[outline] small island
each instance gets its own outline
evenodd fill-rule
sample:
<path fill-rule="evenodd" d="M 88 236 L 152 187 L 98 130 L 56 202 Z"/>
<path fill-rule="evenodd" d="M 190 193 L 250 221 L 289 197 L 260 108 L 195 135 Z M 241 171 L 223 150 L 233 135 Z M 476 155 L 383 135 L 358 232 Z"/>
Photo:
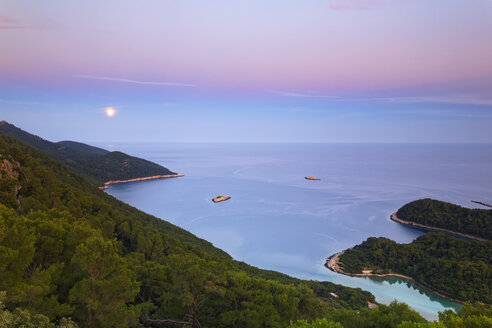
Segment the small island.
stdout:
<path fill-rule="evenodd" d="M 230 196 L 217 196 L 212 199 L 212 200 L 215 204 L 216 203 L 220 202 L 225 201 L 231 198 Z"/>
<path fill-rule="evenodd" d="M 312 176 L 306 176 L 305 179 L 308 180 L 321 180 L 319 178 Z"/>

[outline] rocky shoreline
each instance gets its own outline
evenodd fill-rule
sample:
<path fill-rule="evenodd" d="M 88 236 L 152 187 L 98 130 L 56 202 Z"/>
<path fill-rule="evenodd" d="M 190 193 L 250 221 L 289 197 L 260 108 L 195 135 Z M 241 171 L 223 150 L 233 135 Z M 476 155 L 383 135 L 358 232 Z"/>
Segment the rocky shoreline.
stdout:
<path fill-rule="evenodd" d="M 488 239 L 468 234 L 456 232 L 451 230 L 437 227 L 429 226 L 417 223 L 410 221 L 406 221 L 398 218 L 395 211 L 395 213 L 391 214 L 390 218 L 394 221 L 398 223 L 399 223 L 413 227 L 432 231 L 441 232 L 442 232 L 466 238 L 479 241 L 488 241 Z"/>
<path fill-rule="evenodd" d="M 354 273 L 348 273 L 344 271 L 340 268 L 339 261 L 339 257 L 345 252 L 343 251 L 330 256 L 326 261 L 325 266 L 332 271 L 338 273 L 350 276 L 357 277 L 378 277 L 382 278 L 389 277 L 397 277 L 409 280 L 415 282 L 413 278 L 404 275 L 391 273 L 387 274 L 376 274 L 372 273 L 369 269 L 367 272 L 363 269 L 363 273 L 358 274 Z"/>
<path fill-rule="evenodd" d="M 443 294 L 423 284 L 416 281 L 411 277 L 400 274 L 393 273 L 383 274 L 376 274 L 372 273 L 372 270 L 363 270 L 363 273 L 355 274 L 357 273 L 348 273 L 344 271 L 340 267 L 339 257 L 346 251 L 342 251 L 331 256 L 326 259 L 325 265 L 328 269 L 336 273 L 354 277 L 369 277 L 382 278 L 395 277 L 404 279 L 411 282 L 417 286 L 421 289 L 440 297 L 452 301 L 462 304 L 464 302 L 461 300 L 455 299 L 449 296 Z"/>
<path fill-rule="evenodd" d="M 109 186 L 107 185 L 115 184 L 133 182 L 144 181 L 157 179 L 168 178 L 173 178 L 185 176 L 182 174 L 173 174 L 171 175 L 159 175 L 144 177 L 131 179 L 125 180 L 114 180 L 108 181 L 104 183 L 104 186 Z"/>
<path fill-rule="evenodd" d="M 485 203 L 480 201 L 471 200 L 472 203 L 475 203 L 483 206 L 492 208 L 492 205 L 490 204 Z"/>

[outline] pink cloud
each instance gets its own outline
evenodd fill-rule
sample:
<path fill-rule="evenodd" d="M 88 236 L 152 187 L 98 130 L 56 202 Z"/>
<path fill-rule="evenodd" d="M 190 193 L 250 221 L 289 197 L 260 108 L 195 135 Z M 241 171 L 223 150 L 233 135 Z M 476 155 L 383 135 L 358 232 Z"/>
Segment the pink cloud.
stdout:
<path fill-rule="evenodd" d="M 0 23 L 17 23 L 17 19 L 16 21 L 14 18 L 8 16 L 2 15 L 0 15 Z"/>
<path fill-rule="evenodd" d="M 9 16 L 3 15 L 0 14 L 0 29 L 21 29 L 26 27 L 24 26 L 18 22 L 19 21 Z"/>
<path fill-rule="evenodd" d="M 368 10 L 378 8 L 384 4 L 384 0 L 330 0 L 329 7 L 334 10 Z"/>

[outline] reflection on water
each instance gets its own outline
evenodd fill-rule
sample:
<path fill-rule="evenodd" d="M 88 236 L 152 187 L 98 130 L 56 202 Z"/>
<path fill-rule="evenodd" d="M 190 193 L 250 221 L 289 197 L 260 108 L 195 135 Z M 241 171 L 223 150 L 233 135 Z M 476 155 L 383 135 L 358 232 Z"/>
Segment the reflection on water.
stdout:
<path fill-rule="evenodd" d="M 237 259 L 265 269 L 277 270 L 299 278 L 325 280 L 371 291 L 380 303 L 388 303 L 395 299 L 405 302 L 428 318 L 435 319 L 438 311 L 459 306 L 422 291 L 406 281 L 395 278 L 383 279 L 349 277 L 334 273 L 323 267 L 326 257 L 360 243 L 371 236 L 384 236 L 401 243 L 409 243 L 423 232 L 400 225 L 390 220 L 389 215 L 407 202 L 421 198 L 429 197 L 472 207 L 471 199 L 492 199 L 491 183 L 492 145 L 468 145 L 324 144 L 120 144 L 115 148 L 154 161 L 186 176 L 181 178 L 112 185 L 106 192 L 136 207 L 173 223 L 211 242 Z M 230 195 L 230 200 L 215 204 L 210 200 L 217 195 Z M 307 175 L 319 177 L 320 181 L 304 180 Z"/>

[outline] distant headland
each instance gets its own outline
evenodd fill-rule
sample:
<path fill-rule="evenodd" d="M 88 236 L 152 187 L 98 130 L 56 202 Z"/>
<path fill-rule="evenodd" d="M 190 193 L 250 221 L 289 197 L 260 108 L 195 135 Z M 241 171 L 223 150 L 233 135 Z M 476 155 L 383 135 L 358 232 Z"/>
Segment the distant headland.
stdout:
<path fill-rule="evenodd" d="M 492 210 L 488 209 L 472 209 L 446 202 L 430 199 L 420 199 L 406 204 L 390 217 L 391 219 L 399 223 L 404 224 L 421 229 L 448 233 L 467 238 L 482 241 L 492 240 Z"/>
<path fill-rule="evenodd" d="M 487 207 L 491 207 L 492 209 L 492 205 L 490 204 L 485 203 L 480 201 L 471 200 L 472 203 L 474 203 Z"/>
<path fill-rule="evenodd" d="M 0 132 L 8 136 L 13 137 L 35 148 L 66 167 L 75 173 L 80 175 L 96 186 L 100 186 L 115 183 L 131 182 L 170 177 L 175 177 L 180 175 L 156 163 L 140 158 L 135 157 L 118 151 L 111 151 L 74 141 L 62 141 L 54 143 L 27 132 L 5 121 L 0 121 Z"/>
<path fill-rule="evenodd" d="M 350 276 L 357 277 L 378 277 L 382 278 L 389 277 L 397 277 L 409 280 L 415 282 L 414 278 L 400 274 L 393 273 L 379 274 L 373 273 L 373 270 L 362 270 L 362 273 L 353 273 L 345 272 L 340 266 L 339 257 L 345 253 L 345 251 L 342 251 L 331 256 L 327 258 L 324 266 L 334 272 Z"/>
<path fill-rule="evenodd" d="M 104 185 L 107 186 L 113 184 L 125 183 L 132 182 L 144 181 L 158 179 L 169 178 L 173 178 L 185 176 L 182 174 L 169 174 L 167 175 L 158 175 L 145 177 L 129 179 L 125 180 L 113 180 L 105 182 Z"/>
<path fill-rule="evenodd" d="M 396 211 L 395 213 L 391 214 L 390 219 L 398 223 L 406 225 L 413 227 L 431 231 L 448 233 L 449 234 L 458 236 L 474 240 L 483 241 L 488 241 L 488 239 L 476 236 L 469 234 L 458 232 L 451 230 L 443 228 L 421 224 L 415 222 L 402 220 L 403 219 L 398 218 Z"/>

